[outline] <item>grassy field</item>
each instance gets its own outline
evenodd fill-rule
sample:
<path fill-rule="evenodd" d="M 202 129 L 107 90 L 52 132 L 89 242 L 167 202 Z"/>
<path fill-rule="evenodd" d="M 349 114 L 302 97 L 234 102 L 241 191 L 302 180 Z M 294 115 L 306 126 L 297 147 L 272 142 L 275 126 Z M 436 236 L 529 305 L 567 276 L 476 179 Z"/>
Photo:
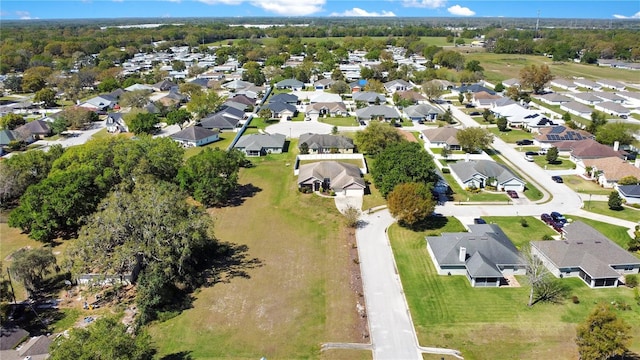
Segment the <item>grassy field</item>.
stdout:
<path fill-rule="evenodd" d="M 500 226 L 505 233 L 511 240 L 518 249 L 522 249 L 524 245 L 528 244 L 532 240 L 542 240 L 545 235 L 554 236 L 560 235 L 557 232 L 548 226 L 538 218 L 533 216 L 517 217 L 498 217 L 486 216 L 482 218 L 489 223 L 494 223 Z M 521 224 L 521 218 L 526 219 L 528 226 L 524 228 Z"/>
<path fill-rule="evenodd" d="M 562 63 L 555 63 L 550 59 L 543 56 L 527 55 L 497 54 L 484 52 L 473 53 L 465 54 L 466 60 L 478 60 L 481 66 L 485 69 L 484 74 L 489 82 L 497 82 L 512 78 L 518 78 L 520 70 L 525 66 L 531 64 L 539 65 L 546 64 L 550 67 L 552 74 L 558 77 L 582 77 L 593 80 L 598 79 L 605 78 L 613 80 L 625 81 L 636 78 L 637 74 L 630 70 L 601 67 L 570 62 Z"/>
<path fill-rule="evenodd" d="M 626 288 L 591 290 L 580 279 L 572 278 L 563 280 L 570 288 L 570 294 L 578 297 L 581 303 L 575 304 L 569 301 L 559 304 L 540 303 L 531 308 L 526 307 L 529 289 L 525 284 L 525 279 L 518 277 L 519 282 L 524 286 L 517 288 L 499 288 L 473 289 L 464 276 L 438 276 L 425 247 L 424 233 L 418 233 L 393 225 L 388 231 L 404 289 L 421 345 L 446 347 L 460 350 L 465 359 L 577 359 L 577 349 L 574 343 L 576 325 L 584 320 L 596 303 L 616 301 L 631 304 L 633 310 L 617 312 L 619 316 L 632 326 L 631 334 L 637 334 L 640 329 L 640 309 L 635 303 L 632 290 Z M 640 338 L 635 336 L 631 345 L 631 351 L 640 352 Z"/>
<path fill-rule="evenodd" d="M 640 209 L 634 209 L 629 207 L 625 207 L 621 210 L 618 211 L 609 209 L 607 201 L 588 201 L 588 199 L 585 203 L 585 210 L 596 213 L 609 216 L 626 220 L 634 222 L 640 221 Z"/>
<path fill-rule="evenodd" d="M 510 131 L 502 132 L 496 127 L 489 127 L 488 130 L 497 138 L 499 138 L 507 143 L 515 144 L 516 141 L 523 139 L 529 139 L 529 140 L 533 139 L 533 135 L 529 132 L 518 129 L 510 129 Z"/>
<path fill-rule="evenodd" d="M 322 123 L 326 123 L 327 124 L 337 126 L 357 126 L 360 124 L 359 123 L 354 116 L 350 116 L 346 117 L 335 117 L 319 118 L 318 121 Z"/>
<path fill-rule="evenodd" d="M 482 191 L 477 193 L 473 193 L 465 190 L 460 187 L 460 186 L 451 174 L 443 174 L 445 179 L 451 188 L 453 192 L 453 202 L 464 202 L 468 201 L 473 202 L 501 202 L 508 203 L 509 199 L 506 193 L 491 193 Z"/>
<path fill-rule="evenodd" d="M 574 191 L 579 193 L 583 193 L 597 195 L 609 195 L 612 190 L 603 188 L 595 182 L 586 180 L 580 176 L 576 175 L 570 176 L 563 176 L 564 183 Z"/>
<path fill-rule="evenodd" d="M 351 288 L 349 267 L 354 263 L 349 259 L 347 238 L 342 216 L 338 214 L 333 200 L 298 193 L 291 167 L 285 165 L 294 161 L 294 153 L 252 159 L 256 167 L 241 170 L 240 184 L 257 188 L 255 195 L 244 199 L 241 206 L 212 209 L 211 214 L 216 224 L 216 234 L 220 241 L 231 243 L 239 251 L 234 270 L 238 275 L 195 294 L 194 307 L 165 322 L 154 324 L 150 330 L 155 342 L 159 347 L 159 357 L 186 351 L 196 359 L 257 359 L 263 356 L 276 359 L 311 358 L 371 359 L 371 352 L 335 351 L 322 355 L 319 351 L 322 342 L 362 342 L 361 334 L 357 330 L 356 303 L 359 299 Z"/>
<path fill-rule="evenodd" d="M 540 155 L 538 156 L 533 156 L 534 162 L 539 166 L 544 169 L 553 170 L 570 169 L 574 169 L 576 167 L 575 163 L 571 162 L 568 158 L 558 158 L 557 161 L 551 164 L 547 162 L 545 155 Z"/>
<path fill-rule="evenodd" d="M 201 152 L 206 148 L 211 148 L 213 149 L 218 148 L 224 150 L 226 150 L 233 140 L 236 135 L 236 133 L 229 131 L 225 132 L 220 132 L 220 140 L 210 144 L 203 146 L 196 147 L 192 147 L 185 149 L 185 158 L 189 158 Z"/>

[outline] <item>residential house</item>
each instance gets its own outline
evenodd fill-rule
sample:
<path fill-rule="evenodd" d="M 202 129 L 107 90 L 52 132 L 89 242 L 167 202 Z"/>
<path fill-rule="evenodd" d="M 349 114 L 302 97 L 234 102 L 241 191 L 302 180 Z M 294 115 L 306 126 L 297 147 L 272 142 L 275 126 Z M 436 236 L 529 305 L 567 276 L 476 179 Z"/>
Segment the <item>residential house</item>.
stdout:
<path fill-rule="evenodd" d="M 502 81 L 502 86 L 503 84 L 504 88 L 514 87 L 514 86 L 519 88 L 521 84 L 520 85 L 520 80 L 516 78 L 512 78 Z"/>
<path fill-rule="evenodd" d="M 244 117 L 244 112 L 240 110 L 233 107 L 228 107 L 216 113 L 210 115 L 204 118 L 200 122 L 200 126 L 207 129 L 229 130 L 233 130 L 238 127 L 240 122 Z"/>
<path fill-rule="evenodd" d="M 555 78 L 557 79 L 552 79 L 549 84 L 552 86 L 560 88 L 566 90 L 573 91 L 577 89 L 577 86 L 573 81 L 562 78 Z"/>
<path fill-rule="evenodd" d="M 513 103 L 508 105 L 495 107 L 490 110 L 497 116 L 506 118 L 509 126 L 514 127 L 519 127 L 529 129 L 537 129 L 544 126 L 548 126 L 553 124 L 553 122 L 542 115 L 539 112 L 525 108 L 519 104 Z"/>
<path fill-rule="evenodd" d="M 278 89 L 288 89 L 296 91 L 302 90 L 304 87 L 304 83 L 296 79 L 285 79 L 275 84 L 275 88 Z"/>
<path fill-rule="evenodd" d="M 635 185 L 618 185 L 616 189 L 624 201 L 628 204 L 635 204 L 640 205 L 640 184 Z"/>
<path fill-rule="evenodd" d="M 124 120 L 122 113 L 107 113 L 106 126 L 108 133 L 116 133 L 129 132 L 128 127 Z"/>
<path fill-rule="evenodd" d="M 520 192 L 524 191 L 525 187 L 525 182 L 513 174 L 506 166 L 489 160 L 478 160 L 476 161 L 459 161 L 449 166 L 451 173 L 455 180 L 460 184 L 462 188 L 483 188 L 489 185 L 495 186 L 498 191 L 514 190 Z"/>
<path fill-rule="evenodd" d="M 587 139 L 583 140 L 575 141 L 571 143 L 570 160 L 577 164 L 579 166 L 586 167 L 581 165 L 581 162 L 587 159 L 594 159 L 612 157 L 624 158 L 626 153 L 615 149 L 609 146 L 599 143 L 592 139 Z"/>
<path fill-rule="evenodd" d="M 185 147 L 192 147 L 203 146 L 214 142 L 219 140 L 219 130 L 216 129 L 212 130 L 199 126 L 191 126 L 169 136 L 172 138 L 172 139 L 180 143 Z"/>
<path fill-rule="evenodd" d="M 363 91 L 368 82 L 367 81 L 366 79 L 360 79 L 356 80 L 352 81 L 354 82 L 349 83 L 349 85 L 352 91 L 352 93 L 355 93 Z M 360 69 L 359 66 L 357 72 L 357 77 L 355 78 L 359 78 L 360 74 Z M 352 74 L 355 75 L 355 74 L 356 73 Z"/>
<path fill-rule="evenodd" d="M 363 196 L 366 184 L 357 165 L 334 161 L 320 161 L 318 162 L 301 165 L 299 169 L 298 180 L 298 188 L 309 188 L 313 191 L 326 191 L 330 189 L 337 195 L 354 196 Z"/>
<path fill-rule="evenodd" d="M 359 120 L 385 120 L 400 119 L 401 117 L 397 109 L 393 107 L 382 105 L 372 105 L 367 107 L 356 110 L 356 118 Z"/>
<path fill-rule="evenodd" d="M 80 104 L 79 106 L 94 111 L 105 111 L 114 107 L 117 103 L 117 99 L 107 94 L 103 94 L 92 98 Z"/>
<path fill-rule="evenodd" d="M 249 106 L 255 106 L 256 104 L 256 100 L 255 98 L 251 98 L 246 95 L 242 94 L 239 94 L 232 97 L 227 100 L 228 101 L 239 103 Z"/>
<path fill-rule="evenodd" d="M 605 114 L 622 117 L 628 117 L 632 112 L 627 108 L 618 103 L 610 101 L 606 101 L 595 105 L 595 110 L 597 110 L 605 113 Z"/>
<path fill-rule="evenodd" d="M 472 104 L 479 108 L 489 108 L 493 107 L 496 101 L 502 98 L 502 96 L 495 94 L 491 94 L 483 91 L 473 93 Z"/>
<path fill-rule="evenodd" d="M 465 275 L 473 287 L 497 287 L 508 282 L 504 276 L 519 275 L 524 275 L 526 271 L 526 263 L 514 245 L 497 224 L 475 224 L 468 226 L 470 232 L 450 233 L 443 233 L 439 236 L 426 236 L 426 242 L 427 250 L 439 275 Z"/>
<path fill-rule="evenodd" d="M 21 136 L 21 134 L 14 130 L 0 130 L 0 147 L 5 147 L 15 141 L 21 141 L 25 139 Z"/>
<path fill-rule="evenodd" d="M 427 98 L 425 96 L 418 92 L 412 90 L 409 90 L 405 91 L 398 91 L 396 92 L 398 95 L 400 99 L 405 100 L 411 101 L 413 104 L 422 103 L 426 102 Z"/>
<path fill-rule="evenodd" d="M 305 111 L 308 116 L 311 115 L 323 116 L 327 115 L 332 116 L 348 116 L 348 112 L 346 106 L 343 102 L 328 102 L 326 103 L 313 103 L 307 106 Z"/>
<path fill-rule="evenodd" d="M 595 138 L 592 134 L 586 131 L 578 129 L 572 129 L 565 126 L 559 125 L 551 127 L 539 129 L 539 134 L 535 136 L 534 140 L 546 148 L 553 146 L 559 142 L 570 142 Z M 550 144 L 547 146 L 542 144 Z"/>
<path fill-rule="evenodd" d="M 576 79 L 575 81 L 574 79 L 574 84 L 579 87 L 585 88 L 589 90 L 597 90 L 601 89 L 601 86 L 597 83 L 593 81 L 586 79 Z"/>
<path fill-rule="evenodd" d="M 309 154 L 317 154 L 334 153 L 349 154 L 354 153 L 355 147 L 352 139 L 342 136 L 323 134 L 316 134 L 309 133 L 300 135 L 299 140 L 299 148 L 304 142 L 307 146 Z"/>
<path fill-rule="evenodd" d="M 317 91 L 315 92 L 310 92 L 308 95 L 309 102 L 313 104 L 314 103 L 326 103 L 343 102 L 342 98 L 339 94 L 335 94 L 323 92 L 319 92 Z"/>
<path fill-rule="evenodd" d="M 373 92 L 363 91 L 359 91 L 361 92 L 353 93 L 353 102 L 364 102 L 372 105 L 377 103 L 378 104 L 382 104 L 386 103 L 386 98 L 384 95 Z"/>
<path fill-rule="evenodd" d="M 289 120 L 296 116 L 297 112 L 298 112 L 296 106 L 288 103 L 282 102 L 272 102 L 262 107 L 271 110 L 272 114 L 272 118 L 280 118 Z"/>
<path fill-rule="evenodd" d="M 542 95 L 536 96 L 535 96 L 543 102 L 550 105 L 557 105 L 557 106 L 573 101 L 568 97 L 559 93 L 550 93 Z"/>
<path fill-rule="evenodd" d="M 49 123 L 43 120 L 33 120 L 15 129 L 18 134 L 24 134 L 31 137 L 35 140 L 39 139 L 43 139 L 48 136 L 52 135 L 52 130 Z"/>
<path fill-rule="evenodd" d="M 603 87 L 619 91 L 625 90 L 625 85 L 622 83 L 617 81 L 606 79 L 600 79 L 595 81 L 596 83 L 602 87 Z"/>
<path fill-rule="evenodd" d="M 625 101 L 630 107 L 634 107 L 636 108 L 640 107 L 640 93 L 636 92 L 625 91 L 621 91 L 616 93 L 619 96 L 625 99 Z"/>
<path fill-rule="evenodd" d="M 385 83 L 384 84 L 385 89 L 387 93 L 394 93 L 400 91 L 404 91 L 411 90 L 414 86 L 410 83 L 404 80 L 400 79 L 395 79 L 397 80 L 392 80 Z"/>
<path fill-rule="evenodd" d="M 212 86 L 209 85 L 215 83 L 213 82 L 207 78 L 199 77 L 188 82 L 188 83 L 197 85 L 204 89 L 208 89 Z"/>
<path fill-rule="evenodd" d="M 453 88 L 451 90 L 452 94 L 458 94 L 485 92 L 491 95 L 496 95 L 496 92 L 486 87 L 479 84 L 471 84 L 465 85 L 463 84 L 462 86 Z"/>
<path fill-rule="evenodd" d="M 459 129 L 451 127 L 438 127 L 440 128 L 435 128 L 423 130 L 421 134 L 421 138 L 425 141 L 425 147 L 427 148 L 436 147 L 447 148 L 451 150 L 462 150 L 456 136 Z"/>
<path fill-rule="evenodd" d="M 573 98 L 576 101 L 583 104 L 592 106 L 602 102 L 604 101 L 603 99 L 597 96 L 592 93 L 577 93 L 573 94 L 568 95 Z"/>
<path fill-rule="evenodd" d="M 592 94 L 602 99 L 603 101 L 608 102 L 613 102 L 619 104 L 624 104 L 625 102 L 625 98 L 615 94 L 616 93 L 608 92 L 593 92 Z"/>
<path fill-rule="evenodd" d="M 295 105 L 297 104 L 299 100 L 297 96 L 292 94 L 285 93 L 282 93 L 271 96 L 269 99 L 269 103 L 273 103 L 280 102 L 288 104 Z"/>
<path fill-rule="evenodd" d="M 531 251 L 533 255 L 540 259 L 547 269 L 555 276 L 560 278 L 573 277 L 580 277 L 590 288 L 617 287 L 622 275 L 629 274 L 638 274 L 640 267 L 640 260 L 619 246 L 602 234 L 590 226 L 580 221 L 574 221 L 564 226 L 564 240 L 556 241 L 531 241 Z"/>
<path fill-rule="evenodd" d="M 168 80 L 163 80 L 153 85 L 152 86 L 155 91 L 168 91 L 174 88 L 177 88 L 177 84 L 174 83 Z"/>
<path fill-rule="evenodd" d="M 419 122 L 423 121 L 431 122 L 437 120 L 438 116 L 444 114 L 443 111 L 429 104 L 421 104 L 409 106 L 403 109 L 403 115 L 413 121 Z"/>
<path fill-rule="evenodd" d="M 253 134 L 241 137 L 233 148 L 238 149 L 243 152 L 248 156 L 261 156 L 269 154 L 279 154 L 284 151 L 285 143 L 285 135 L 275 133 L 277 134 Z"/>
<path fill-rule="evenodd" d="M 134 84 L 130 86 L 124 89 L 124 90 L 128 92 L 137 91 L 154 91 L 154 88 L 151 86 L 143 84 Z"/>
<path fill-rule="evenodd" d="M 434 79 L 425 83 L 426 86 L 429 86 L 431 84 L 435 85 L 438 89 L 445 91 L 446 90 L 452 89 L 455 85 L 456 84 L 446 80 Z"/>
<path fill-rule="evenodd" d="M 314 83 L 314 88 L 317 90 L 326 90 L 331 88 L 331 87 L 335 82 L 336 81 L 330 78 L 325 78 L 319 80 Z"/>
<path fill-rule="evenodd" d="M 619 180 L 627 176 L 632 176 L 640 180 L 640 169 L 627 161 L 617 157 L 604 157 L 606 158 L 586 159 L 582 160 L 581 166 L 585 169 L 590 167 L 594 176 L 599 184 L 605 188 L 613 188 L 617 185 Z"/>
<path fill-rule="evenodd" d="M 569 101 L 571 102 L 561 104 L 560 109 L 574 115 L 589 119 L 592 112 L 591 108 L 575 101 Z"/>

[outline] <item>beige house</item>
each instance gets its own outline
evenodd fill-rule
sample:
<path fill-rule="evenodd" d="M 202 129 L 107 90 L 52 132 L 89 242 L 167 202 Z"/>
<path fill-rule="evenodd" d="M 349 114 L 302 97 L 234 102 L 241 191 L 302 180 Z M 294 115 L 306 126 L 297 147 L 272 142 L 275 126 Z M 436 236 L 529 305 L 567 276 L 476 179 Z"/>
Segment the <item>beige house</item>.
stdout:
<path fill-rule="evenodd" d="M 585 171 L 587 167 L 591 167 L 592 171 L 591 175 L 596 178 L 597 182 L 605 188 L 614 188 L 617 184 L 619 180 L 627 176 L 633 176 L 640 180 L 640 161 L 636 161 L 635 165 L 617 157 L 605 157 L 607 158 L 589 159 L 585 159 L 582 161 Z"/>
<path fill-rule="evenodd" d="M 356 165 L 334 161 L 321 161 L 300 166 L 298 177 L 298 188 L 308 188 L 314 191 L 325 191 L 330 190 L 334 191 L 336 195 L 349 196 L 363 196 L 366 184 L 361 175 L 360 169 Z"/>

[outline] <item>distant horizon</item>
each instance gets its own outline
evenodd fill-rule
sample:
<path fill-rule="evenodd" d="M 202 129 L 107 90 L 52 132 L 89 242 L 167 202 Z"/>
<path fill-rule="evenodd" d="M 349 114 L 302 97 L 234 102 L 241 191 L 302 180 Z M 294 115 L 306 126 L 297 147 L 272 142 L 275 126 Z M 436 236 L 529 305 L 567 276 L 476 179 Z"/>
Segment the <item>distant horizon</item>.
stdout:
<path fill-rule="evenodd" d="M 597 20 L 640 20 L 640 6 L 638 0 L 594 1 L 578 1 L 574 0 L 529 2 L 517 0 L 495 0 L 491 1 L 479 0 L 396 0 L 374 1 L 310 0 L 64 0 L 60 1 L 46 0 L 3 0 L 0 15 L 1 21 L 16 20 L 74 20 L 107 19 L 238 18 L 289 18 L 293 17 L 324 18 L 444 18 L 467 19 L 499 18 Z"/>

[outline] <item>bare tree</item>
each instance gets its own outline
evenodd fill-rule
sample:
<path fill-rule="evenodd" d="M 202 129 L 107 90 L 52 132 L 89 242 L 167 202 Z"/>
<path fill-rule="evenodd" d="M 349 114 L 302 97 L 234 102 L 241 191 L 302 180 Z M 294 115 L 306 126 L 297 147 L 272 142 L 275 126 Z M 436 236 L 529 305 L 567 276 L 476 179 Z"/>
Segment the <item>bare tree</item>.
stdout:
<path fill-rule="evenodd" d="M 533 306 L 534 302 L 534 294 L 536 289 L 543 281 L 548 272 L 541 260 L 531 252 L 531 247 L 527 245 L 521 252 L 524 259 L 526 263 L 526 273 L 527 281 L 531 287 L 530 289 L 528 305 L 529 307 Z"/>
<path fill-rule="evenodd" d="M 530 307 L 539 302 L 559 302 L 565 297 L 568 290 L 565 286 L 548 271 L 541 260 L 531 252 L 531 247 L 528 246 L 521 252 L 527 267 L 526 272 L 527 282 L 531 285 L 529 296 L 528 306 Z"/>
<path fill-rule="evenodd" d="M 355 228 L 358 224 L 360 214 L 359 210 L 352 206 L 348 206 L 344 213 L 344 214 L 347 224 L 348 227 Z"/>

